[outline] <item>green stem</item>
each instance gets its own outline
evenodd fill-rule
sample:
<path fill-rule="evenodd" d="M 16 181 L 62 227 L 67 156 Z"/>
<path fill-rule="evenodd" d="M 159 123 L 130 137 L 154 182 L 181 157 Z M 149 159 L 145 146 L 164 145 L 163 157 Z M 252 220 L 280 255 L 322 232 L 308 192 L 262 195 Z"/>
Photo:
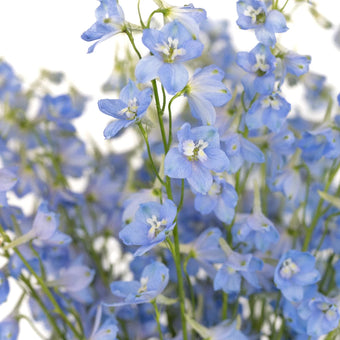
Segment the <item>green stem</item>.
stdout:
<path fill-rule="evenodd" d="M 155 300 L 151 301 L 151 302 L 154 308 L 155 314 L 157 325 L 157 327 L 159 335 L 159 339 L 162 340 L 163 340 L 163 336 L 160 323 L 160 314 L 158 309 L 157 304 Z"/>
<path fill-rule="evenodd" d="M 141 55 L 136 46 L 134 40 L 133 36 L 130 31 L 126 28 L 122 31 L 125 33 L 126 33 L 131 43 L 131 44 L 139 59 L 142 59 Z"/>
<path fill-rule="evenodd" d="M 18 249 L 14 248 L 14 252 L 18 255 L 22 262 L 24 263 L 28 270 L 35 278 L 41 287 L 43 291 L 47 296 L 55 309 L 55 312 L 61 317 L 71 330 L 78 339 L 83 339 L 82 335 L 78 333 L 78 332 L 74 327 L 62 310 L 49 289 L 41 278 L 34 270 L 26 260 L 25 258 Z"/>
<path fill-rule="evenodd" d="M 143 29 L 147 28 L 146 27 L 142 19 L 140 8 L 140 0 L 138 0 L 137 6 L 139 19 L 140 21 L 140 23 Z"/>
<path fill-rule="evenodd" d="M 227 295 L 224 291 L 223 293 L 223 297 L 222 314 L 222 320 L 226 320 L 227 319 L 228 303 L 228 293 Z"/>
<path fill-rule="evenodd" d="M 160 129 L 162 137 L 162 140 L 164 148 L 165 155 L 166 155 L 168 151 L 168 147 L 166 135 L 165 131 L 164 124 L 162 116 L 163 116 L 163 112 L 161 107 L 159 97 L 156 80 L 155 79 L 151 81 L 152 83 L 153 90 L 156 104 L 157 113 Z"/>
<path fill-rule="evenodd" d="M 55 318 L 53 318 L 50 312 L 46 307 L 39 295 L 36 292 L 28 279 L 21 275 L 21 279 L 25 284 L 29 290 L 32 296 L 37 302 L 41 308 L 44 312 L 52 327 L 55 331 L 60 337 L 60 339 L 62 339 L 66 340 L 66 338 L 62 331 L 60 329 L 56 322 Z"/>
<path fill-rule="evenodd" d="M 45 339 L 47 340 L 43 334 L 39 331 L 32 321 L 32 320 L 27 317 L 28 316 L 22 315 L 18 315 L 17 319 L 19 320 L 21 319 L 25 319 L 29 324 L 34 331 L 40 338 L 45 340 Z"/>
<path fill-rule="evenodd" d="M 138 125 L 143 137 L 146 144 L 148 154 L 152 169 L 157 178 L 164 187 L 166 185 L 159 175 L 154 163 L 151 152 L 150 146 L 148 140 L 148 136 L 145 130 L 140 122 L 139 121 Z"/>
<path fill-rule="evenodd" d="M 173 254 L 174 259 L 176 267 L 177 278 L 178 282 L 178 293 L 180 305 L 180 309 L 182 328 L 183 336 L 183 340 L 188 340 L 186 323 L 185 310 L 185 296 L 183 278 L 182 276 L 181 259 L 179 243 L 178 225 L 177 222 L 173 231 L 175 251 Z"/>

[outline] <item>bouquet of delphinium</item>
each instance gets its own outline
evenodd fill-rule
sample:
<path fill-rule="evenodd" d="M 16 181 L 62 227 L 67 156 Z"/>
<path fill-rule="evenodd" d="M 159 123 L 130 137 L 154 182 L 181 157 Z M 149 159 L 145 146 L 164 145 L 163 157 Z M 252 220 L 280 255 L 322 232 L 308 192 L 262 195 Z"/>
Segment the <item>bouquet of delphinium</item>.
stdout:
<path fill-rule="evenodd" d="M 310 0 L 235 0 L 238 28 L 255 33 L 257 44 L 248 51 L 235 51 L 226 21 L 212 21 L 204 9 L 190 5 L 174 6 L 162 0 L 154 0 L 151 13 L 147 13 L 142 1 L 136 1 L 136 8 L 124 8 L 124 1 L 100 0 L 95 21 L 80 37 L 91 43 L 88 52 L 93 53 L 103 45 L 121 39 L 112 73 L 103 87 L 103 98 L 98 98 L 98 113 L 113 117 L 103 131 L 108 143 L 122 145 L 127 140 L 135 146 L 126 151 L 103 151 L 92 141 L 80 139 L 73 121 L 82 115 L 89 98 L 73 88 L 61 95 L 54 95 L 50 89 L 66 81 L 63 73 L 43 71 L 37 81 L 26 88 L 7 61 L 0 62 L 0 141 L 2 166 L 0 170 L 0 228 L 1 238 L 0 303 L 4 303 L 15 287 L 15 304 L 0 323 L 0 339 L 17 339 L 21 322 L 29 322 L 37 339 L 127 340 L 132 339 L 234 340 L 247 339 L 336 339 L 339 334 L 340 252 L 340 190 L 338 173 L 340 166 L 340 133 L 339 98 L 323 76 L 309 71 L 311 57 L 286 48 L 276 40 L 288 30 L 291 13 L 298 6 L 305 6 L 324 27 L 332 26 Z M 298 103 L 288 103 L 284 93 L 294 88 L 304 89 Z M 127 22 L 124 13 L 128 10 L 138 13 L 139 23 Z M 307 115 L 300 114 L 299 105 L 303 98 Z M 319 119 L 309 117 L 317 112 L 323 112 Z"/>

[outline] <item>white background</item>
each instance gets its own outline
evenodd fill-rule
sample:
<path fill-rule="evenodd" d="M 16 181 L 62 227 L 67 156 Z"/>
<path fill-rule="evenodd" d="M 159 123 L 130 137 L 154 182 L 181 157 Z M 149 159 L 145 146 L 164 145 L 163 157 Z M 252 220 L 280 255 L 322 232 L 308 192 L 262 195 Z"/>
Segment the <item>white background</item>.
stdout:
<path fill-rule="evenodd" d="M 103 138 L 102 132 L 108 121 L 108 117 L 99 112 L 96 102 L 105 96 L 100 93 L 100 88 L 112 71 L 115 43 L 113 38 L 99 44 L 93 54 L 86 54 L 90 43 L 81 40 L 80 35 L 96 21 L 94 11 L 100 2 L 93 0 L 0 0 L 0 56 L 12 65 L 15 71 L 25 82 L 30 83 L 37 78 L 41 68 L 57 71 L 62 71 L 66 74 L 69 81 L 84 94 L 92 97 L 85 113 L 85 117 L 79 125 L 83 136 L 90 134 L 102 144 L 111 143 Z M 337 93 L 340 92 L 340 50 L 334 46 L 333 41 L 334 34 L 340 23 L 339 15 L 340 11 L 339 1 L 329 0 L 316 1 L 319 11 L 325 15 L 334 25 L 334 29 L 325 30 L 316 24 L 308 11 L 308 3 L 304 4 L 293 16 L 294 23 L 288 24 L 290 31 L 280 35 L 280 42 L 285 46 L 301 54 L 307 54 L 312 56 L 311 70 L 327 75 L 328 82 L 334 85 Z M 234 44 L 238 50 L 248 51 L 255 46 L 256 41 L 252 32 L 239 30 L 235 23 L 237 18 L 236 9 L 236 0 L 190 0 L 195 6 L 206 8 L 209 18 L 214 19 L 226 18 L 230 20 L 230 30 L 233 36 Z M 138 23 L 136 12 L 136 6 L 137 0 L 120 0 L 128 20 Z M 36 339 L 35 335 L 30 336 L 29 327 L 24 320 L 20 339 Z M 141 0 L 143 11 L 147 14 L 149 6 L 153 4 L 151 0 Z M 10 312 L 8 304 L 0 307 L 0 317 Z M 174 5 L 184 5 L 184 1 L 167 0 Z M 289 6 L 295 1 L 290 0 Z"/>

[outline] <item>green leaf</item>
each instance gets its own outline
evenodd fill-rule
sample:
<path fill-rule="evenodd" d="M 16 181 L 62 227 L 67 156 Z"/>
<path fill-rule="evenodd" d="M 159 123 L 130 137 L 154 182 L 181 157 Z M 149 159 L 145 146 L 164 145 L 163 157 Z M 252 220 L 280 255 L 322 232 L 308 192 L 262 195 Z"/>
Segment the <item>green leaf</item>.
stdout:
<path fill-rule="evenodd" d="M 333 196 L 328 194 L 328 193 L 320 191 L 318 191 L 318 195 L 319 194 L 321 198 L 330 203 L 336 207 L 340 209 L 340 198 L 338 197 Z"/>
<path fill-rule="evenodd" d="M 204 339 L 208 338 L 210 337 L 210 333 L 208 329 L 196 321 L 194 320 L 186 314 L 186 319 L 189 325 Z"/>
<path fill-rule="evenodd" d="M 169 305 L 173 305 L 173 304 L 177 303 L 178 299 L 173 298 L 169 298 L 163 295 L 158 295 L 156 299 L 157 304 Z"/>

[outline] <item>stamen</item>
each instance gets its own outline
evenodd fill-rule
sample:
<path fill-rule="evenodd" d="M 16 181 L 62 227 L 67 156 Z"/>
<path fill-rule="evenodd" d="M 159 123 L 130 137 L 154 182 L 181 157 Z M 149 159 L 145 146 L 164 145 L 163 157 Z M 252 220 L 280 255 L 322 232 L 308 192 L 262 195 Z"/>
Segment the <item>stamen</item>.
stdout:
<path fill-rule="evenodd" d="M 293 262 L 291 258 L 287 258 L 289 259 L 284 260 L 280 270 L 280 274 L 283 278 L 288 279 L 289 279 L 294 275 L 299 272 L 300 272 L 300 269 L 295 262 Z"/>

